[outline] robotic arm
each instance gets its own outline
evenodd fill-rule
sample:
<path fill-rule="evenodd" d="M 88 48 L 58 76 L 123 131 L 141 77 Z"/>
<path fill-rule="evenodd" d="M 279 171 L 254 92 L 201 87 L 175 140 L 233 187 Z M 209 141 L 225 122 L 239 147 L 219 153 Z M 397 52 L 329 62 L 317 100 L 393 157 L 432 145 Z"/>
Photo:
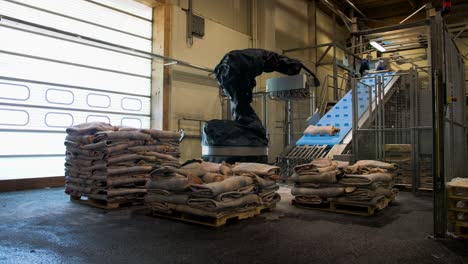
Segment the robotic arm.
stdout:
<path fill-rule="evenodd" d="M 314 85 L 319 86 L 320 84 L 316 76 L 299 61 L 273 52 L 261 49 L 246 49 L 244 50 L 235 50 L 230 52 L 225 55 L 215 69 L 216 78 L 220 86 L 224 91 L 226 95 L 230 96 L 233 118 L 235 121 L 246 122 L 250 122 L 258 118 L 250 105 L 253 97 L 252 92 L 256 84 L 255 78 L 265 72 L 271 72 L 276 71 L 288 75 L 298 75 L 302 69 L 313 76 L 315 81 Z"/>
<path fill-rule="evenodd" d="M 235 50 L 230 52 L 225 55 L 215 69 L 216 78 L 219 85 L 230 98 L 231 104 L 231 111 L 233 120 L 211 120 L 206 122 L 203 128 L 202 139 L 202 156 L 204 160 L 215 162 L 236 162 L 240 161 L 251 162 L 267 162 L 268 141 L 266 131 L 251 105 L 253 98 L 253 90 L 256 85 L 255 78 L 265 72 L 271 72 L 276 71 L 288 75 L 298 75 L 303 69 L 315 78 L 315 85 L 318 87 L 319 83 L 312 72 L 306 68 L 300 61 L 283 56 L 276 53 L 260 49 L 246 49 L 244 50 Z"/>

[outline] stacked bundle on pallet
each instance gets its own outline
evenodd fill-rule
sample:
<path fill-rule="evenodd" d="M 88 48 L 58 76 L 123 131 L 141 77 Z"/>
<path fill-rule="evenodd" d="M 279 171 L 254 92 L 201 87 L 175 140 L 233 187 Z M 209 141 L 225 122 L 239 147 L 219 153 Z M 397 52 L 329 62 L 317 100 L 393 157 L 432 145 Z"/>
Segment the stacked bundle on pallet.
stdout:
<path fill-rule="evenodd" d="M 76 198 L 84 196 L 90 199 L 107 202 L 127 202 L 141 200 L 146 193 L 145 185 L 150 173 L 155 167 L 166 166 L 176 166 L 179 162 L 179 147 L 180 133 L 146 129 L 137 129 L 125 127 L 118 127 L 103 123 L 85 123 L 68 128 L 65 142 L 66 150 L 65 172 L 66 178 L 66 193 Z"/>
<path fill-rule="evenodd" d="M 412 149 L 410 144 L 387 144 L 384 146 L 385 154 L 385 162 L 394 163 L 398 165 L 399 169 L 397 174 L 395 178 L 395 184 L 404 187 L 411 187 L 412 183 L 412 178 L 414 173 L 413 173 Z"/>
<path fill-rule="evenodd" d="M 295 201 L 304 204 L 320 204 L 327 201 L 328 198 L 344 196 L 345 192 L 345 188 L 343 185 L 338 183 L 338 177 L 341 173 L 339 169 L 339 163 L 330 159 L 324 158 L 314 159 L 310 164 L 297 165 L 294 169 L 294 173 L 290 179 L 296 184 L 292 189 L 292 195 L 295 196 Z"/>
<path fill-rule="evenodd" d="M 226 164 L 219 164 L 195 160 L 188 162 L 181 167 L 165 166 L 155 170 L 151 174 L 151 178 L 146 187 L 148 191 L 145 201 L 156 213 L 160 212 L 168 214 L 179 212 L 200 216 L 219 217 L 232 213 L 249 211 L 261 207 L 272 207 L 280 200 L 280 196 L 275 192 L 280 188 L 276 183 L 278 179 L 279 167 L 253 163 L 240 163 L 232 165 Z"/>
<path fill-rule="evenodd" d="M 394 198 L 396 190 L 392 188 L 394 184 L 394 173 L 388 172 L 396 170 L 396 165 L 377 161 L 367 160 L 362 160 L 351 166 L 325 158 L 315 160 L 308 164 L 300 165 L 295 167 L 295 172 L 290 179 L 296 183 L 292 190 L 292 194 L 295 198 L 294 202 L 298 204 L 314 204 L 316 205 L 332 201 L 343 203 L 360 203 L 377 206 L 383 197 Z"/>
<path fill-rule="evenodd" d="M 468 178 L 455 178 L 447 183 L 448 193 L 448 217 L 449 221 L 453 223 L 455 227 L 455 234 L 462 238 L 468 238 Z"/>
<path fill-rule="evenodd" d="M 428 154 L 424 155 L 420 155 L 419 162 L 419 174 L 420 178 L 419 180 L 420 184 L 419 188 L 422 188 L 432 190 L 433 188 L 433 170 L 432 165 L 433 167 L 432 155 Z"/>
<path fill-rule="evenodd" d="M 396 164 L 383 162 L 372 160 L 360 160 L 353 165 L 344 168 L 344 174 L 339 183 L 347 187 L 355 188 L 356 189 L 347 191 L 344 199 L 354 201 L 369 201 L 377 204 L 383 196 L 393 201 L 399 190 L 393 188 L 394 184 L 395 172 L 397 168 Z"/>

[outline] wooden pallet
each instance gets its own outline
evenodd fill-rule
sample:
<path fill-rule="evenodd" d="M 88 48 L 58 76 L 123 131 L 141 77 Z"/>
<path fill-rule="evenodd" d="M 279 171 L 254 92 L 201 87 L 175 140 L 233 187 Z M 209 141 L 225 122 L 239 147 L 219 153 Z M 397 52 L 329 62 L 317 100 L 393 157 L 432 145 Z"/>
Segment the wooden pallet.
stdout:
<path fill-rule="evenodd" d="M 402 191 L 412 191 L 412 184 L 398 183 L 394 184 L 394 187 L 397 188 Z M 427 188 L 421 187 L 417 189 L 420 193 L 425 193 L 429 194 L 433 192 L 433 189 L 431 188 Z"/>
<path fill-rule="evenodd" d="M 381 210 L 387 207 L 394 199 L 384 197 L 382 202 L 379 206 L 363 203 L 357 202 L 346 202 L 330 201 L 319 204 L 308 204 L 297 202 L 294 198 L 291 204 L 299 208 L 324 211 L 331 212 L 348 214 L 364 216 L 370 216 L 374 215 L 377 211 Z"/>
<path fill-rule="evenodd" d="M 448 190 L 448 192 L 447 192 L 449 200 L 451 198 L 464 200 L 468 200 L 468 188 L 466 187 L 450 187 L 449 185 Z M 460 192 L 457 192 L 458 191 Z"/>
<path fill-rule="evenodd" d="M 468 216 L 468 209 L 464 208 L 449 208 L 448 211 L 448 221 L 452 223 L 456 223 L 459 222 L 468 224 L 468 220 L 459 219 L 457 216 L 461 213 L 467 216 Z"/>
<path fill-rule="evenodd" d="M 120 200 L 115 200 L 111 202 L 95 199 L 88 197 L 84 196 L 80 196 L 70 195 L 70 201 L 81 204 L 103 209 L 114 209 L 133 206 L 143 204 L 143 199 L 137 199 L 137 198 L 129 200 L 130 199 Z"/>
<path fill-rule="evenodd" d="M 183 212 L 177 211 L 172 209 L 170 213 L 166 213 L 155 210 L 153 210 L 152 214 L 153 216 L 165 218 L 189 223 L 193 223 L 201 225 L 213 227 L 217 227 L 224 226 L 227 222 L 236 221 L 240 220 L 254 217 L 260 214 L 265 211 L 269 211 L 275 208 L 275 204 L 270 206 L 260 206 L 256 208 L 247 211 L 241 212 L 235 212 L 224 215 L 220 217 L 216 217 L 204 216 Z"/>
<path fill-rule="evenodd" d="M 468 239 L 468 222 L 455 222 L 455 235 L 460 238 Z"/>
<path fill-rule="evenodd" d="M 468 195 L 461 195 L 455 191 L 458 189 L 463 191 L 468 188 L 460 187 L 449 187 L 447 192 L 448 216 L 448 221 L 454 223 L 455 227 L 455 232 L 458 237 L 468 238 L 468 221 L 464 221 L 457 218 L 458 213 L 463 213 L 464 215 L 468 215 L 468 207 L 457 207 L 457 203 L 460 201 L 465 201 L 463 202 L 468 203 Z"/>

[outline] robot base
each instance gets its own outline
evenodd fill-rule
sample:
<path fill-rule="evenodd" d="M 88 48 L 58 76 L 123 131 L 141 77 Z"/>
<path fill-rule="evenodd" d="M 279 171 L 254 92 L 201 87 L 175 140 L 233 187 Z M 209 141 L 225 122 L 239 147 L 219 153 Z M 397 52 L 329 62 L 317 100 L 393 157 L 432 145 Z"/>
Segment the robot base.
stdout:
<path fill-rule="evenodd" d="M 229 163 L 242 162 L 268 163 L 268 147 L 254 147 L 248 146 L 244 147 L 234 146 L 202 146 L 202 160 L 217 163 L 225 162 Z"/>
<path fill-rule="evenodd" d="M 204 161 L 216 163 L 220 163 L 225 162 L 231 164 L 238 162 L 247 162 L 262 163 L 267 164 L 268 162 L 268 156 L 213 156 L 203 155 L 202 158 Z"/>

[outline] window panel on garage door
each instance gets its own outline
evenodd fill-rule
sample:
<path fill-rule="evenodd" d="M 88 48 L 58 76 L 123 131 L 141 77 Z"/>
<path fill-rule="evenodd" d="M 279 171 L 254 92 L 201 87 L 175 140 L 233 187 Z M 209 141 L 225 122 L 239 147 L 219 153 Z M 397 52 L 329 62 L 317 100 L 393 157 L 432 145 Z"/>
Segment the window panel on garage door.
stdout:
<path fill-rule="evenodd" d="M 6 19 L 0 21 L 0 34 L 4 40 L 0 42 L 0 143 L 2 147 L 0 151 L 0 179 L 31 178 L 63 175 L 65 128 L 71 125 L 93 121 L 108 122 L 115 125 L 122 125 L 146 128 L 150 127 L 151 79 L 151 59 L 96 42 L 61 35 L 57 32 L 36 28 L 35 24 L 151 53 L 152 21 L 152 9 L 132 0 L 70 0 L 66 1 L 44 0 L 36 0 L 32 6 L 29 0 L 0 0 L 0 15 L 29 22 L 29 25 Z"/>

